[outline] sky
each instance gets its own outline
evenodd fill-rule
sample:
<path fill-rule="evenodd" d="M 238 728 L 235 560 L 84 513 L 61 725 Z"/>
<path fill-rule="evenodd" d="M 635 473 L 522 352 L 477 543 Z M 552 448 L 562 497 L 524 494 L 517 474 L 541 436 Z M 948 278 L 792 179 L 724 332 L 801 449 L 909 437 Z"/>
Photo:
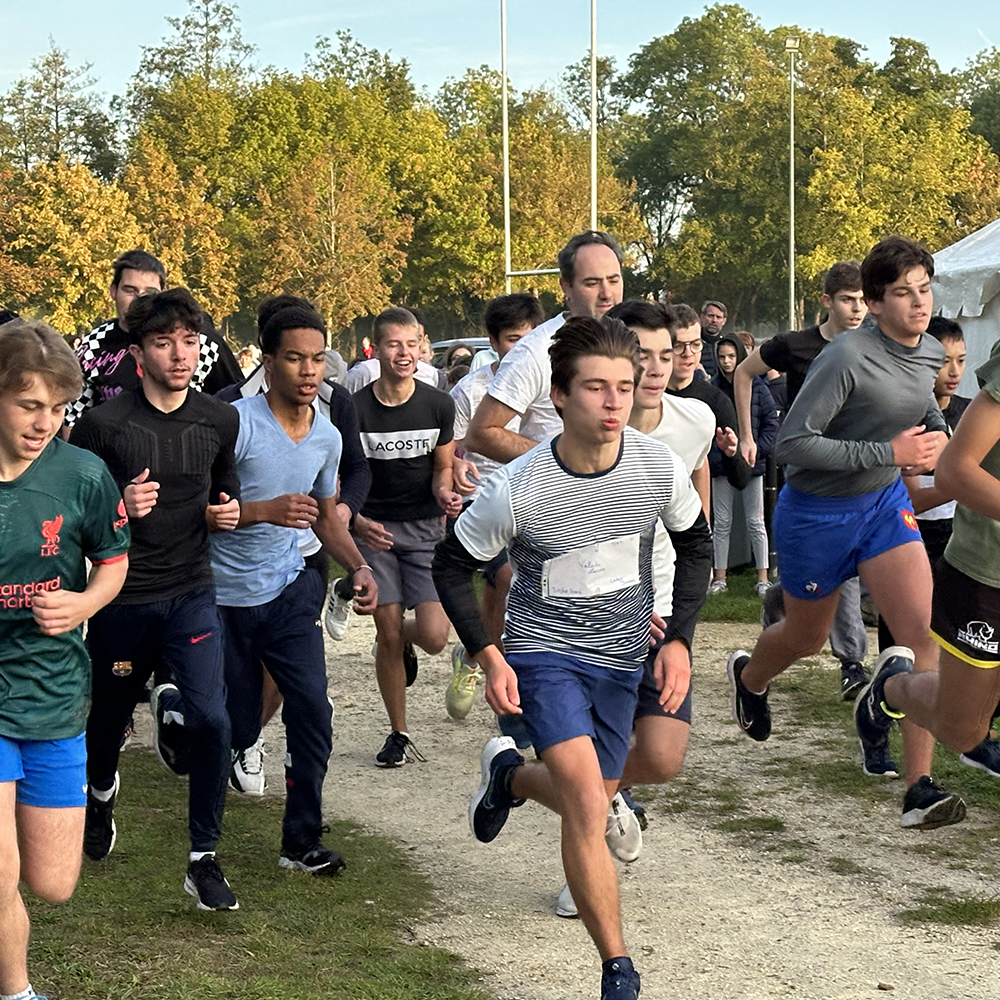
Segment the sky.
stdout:
<path fill-rule="evenodd" d="M 449 77 L 460 77 L 466 68 L 488 64 L 499 69 L 499 0 L 328 0 L 321 4 L 304 0 L 284 0 L 280 5 L 264 0 L 244 0 L 236 5 L 245 40 L 257 46 L 256 62 L 298 72 L 318 35 L 333 36 L 338 29 L 349 29 L 360 43 L 408 60 L 415 85 L 433 92 Z M 163 18 L 185 14 L 186 0 L 165 0 L 150 7 L 82 0 L 51 0 L 38 4 L 0 0 L 0 35 L 6 40 L 0 52 L 0 91 L 30 71 L 31 60 L 47 50 L 49 36 L 69 54 L 71 66 L 91 62 L 96 92 L 122 93 L 138 65 L 142 45 L 156 45 L 170 30 Z M 883 2 L 865 5 L 776 0 L 748 0 L 742 5 L 753 12 L 767 30 L 785 24 L 850 37 L 867 47 L 867 56 L 881 63 L 889 54 L 891 35 L 901 35 L 925 42 L 944 71 L 963 67 L 967 59 L 983 48 L 1000 44 L 1000 4 L 995 0 L 957 0 L 946 7 L 938 0 L 910 0 L 906 5 Z M 588 53 L 590 36 L 590 4 L 585 0 L 508 0 L 508 74 L 516 90 L 557 84 L 564 68 Z M 620 70 L 626 67 L 629 56 L 654 37 L 670 33 L 684 17 L 698 18 L 706 4 L 657 0 L 598 0 L 598 55 L 615 57 Z"/>

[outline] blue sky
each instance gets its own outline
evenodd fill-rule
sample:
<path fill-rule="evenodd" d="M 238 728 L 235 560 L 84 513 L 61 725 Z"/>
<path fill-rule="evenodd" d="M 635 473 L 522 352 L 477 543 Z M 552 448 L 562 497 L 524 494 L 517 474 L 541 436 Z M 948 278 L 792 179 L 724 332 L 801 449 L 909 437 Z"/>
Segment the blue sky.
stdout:
<path fill-rule="evenodd" d="M 449 76 L 460 76 L 466 67 L 487 63 L 499 68 L 499 0 L 329 0 L 325 2 L 245 0 L 237 5 L 245 39 L 257 46 L 258 62 L 298 71 L 316 38 L 346 27 L 364 44 L 408 60 L 417 86 L 434 90 Z M 5 42 L 0 53 L 0 91 L 29 70 L 31 59 L 45 51 L 50 34 L 75 65 L 91 61 L 97 91 L 121 93 L 138 64 L 141 45 L 155 45 L 169 29 L 163 18 L 184 14 L 185 0 L 173 0 L 138 8 L 89 0 L 51 0 L 38 4 L 0 0 L 0 25 Z M 925 41 L 944 70 L 960 67 L 978 50 L 1000 42 L 1000 4 L 995 0 L 959 0 L 945 7 L 940 0 L 912 0 L 906 5 L 879 3 L 867 5 L 760 0 L 744 3 L 769 29 L 785 23 L 850 37 L 866 46 L 869 58 L 886 59 L 892 34 Z M 508 0 L 510 78 L 517 89 L 556 83 L 564 67 L 585 55 L 589 44 L 589 1 L 581 0 Z M 670 32 L 684 16 L 698 17 L 705 3 L 652 0 L 598 0 L 598 54 L 615 56 L 622 68 L 630 54 L 652 38 Z"/>

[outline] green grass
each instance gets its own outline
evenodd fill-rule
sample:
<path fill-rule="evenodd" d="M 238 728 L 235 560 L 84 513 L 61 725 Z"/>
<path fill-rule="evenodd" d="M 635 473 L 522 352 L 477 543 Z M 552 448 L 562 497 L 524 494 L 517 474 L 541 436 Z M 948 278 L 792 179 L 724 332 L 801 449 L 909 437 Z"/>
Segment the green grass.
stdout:
<path fill-rule="evenodd" d="M 757 579 L 756 569 L 745 568 L 738 571 L 727 571 L 727 581 L 728 589 L 726 593 L 707 596 L 699 618 L 699 622 L 730 623 L 755 623 L 759 621 L 761 601 L 753 589 Z"/>
<path fill-rule="evenodd" d="M 254 801 L 231 796 L 218 856 L 241 904 L 239 912 L 203 913 L 181 887 L 186 861 L 186 785 L 167 774 L 148 751 L 130 751 L 123 761 L 123 788 L 116 811 L 120 843 L 102 864 L 86 862 L 77 891 L 67 906 L 55 907 L 29 901 L 33 930 L 29 960 L 33 982 L 51 997 L 78 1000 L 289 1000 L 485 1000 L 474 973 L 446 951 L 414 943 L 409 928 L 435 903 L 430 885 L 391 842 L 338 822 L 324 839 L 344 853 L 349 865 L 339 877 L 323 879 L 277 868 L 283 799 L 277 796 Z"/>
<path fill-rule="evenodd" d="M 1000 922 L 1000 895 L 977 897 L 955 897 L 948 889 L 936 888 L 927 891 L 924 901 L 920 906 L 902 911 L 899 917 L 906 923 L 930 922 L 951 925 L 995 926 Z"/>

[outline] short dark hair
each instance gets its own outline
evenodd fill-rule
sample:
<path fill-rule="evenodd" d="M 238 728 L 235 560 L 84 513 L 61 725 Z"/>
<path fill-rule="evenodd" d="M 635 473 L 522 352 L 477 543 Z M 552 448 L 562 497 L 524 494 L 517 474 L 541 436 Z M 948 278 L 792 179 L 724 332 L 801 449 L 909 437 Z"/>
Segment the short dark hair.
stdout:
<path fill-rule="evenodd" d="M 670 331 L 672 335 L 679 329 L 686 328 L 700 322 L 699 314 L 689 305 L 685 303 L 670 306 L 671 312 L 671 318 Z"/>
<path fill-rule="evenodd" d="M 917 267 L 924 267 L 929 279 L 934 273 L 933 257 L 923 245 L 911 239 L 894 234 L 876 244 L 865 258 L 861 265 L 862 289 L 866 301 L 881 301 L 886 287 L 894 282 L 908 271 Z"/>
<path fill-rule="evenodd" d="M 575 276 L 575 263 L 578 252 L 582 247 L 590 245 L 604 245 L 613 251 L 620 266 L 623 261 L 623 253 L 616 239 L 610 234 L 604 231 L 594 230 L 588 230 L 572 237 L 558 255 L 558 264 L 561 278 L 568 284 L 572 284 Z"/>
<path fill-rule="evenodd" d="M 73 351 L 60 334 L 42 321 L 26 321 L 19 318 L 0 325 L 0 392 L 18 393 L 27 387 L 31 376 L 36 374 L 46 382 L 51 389 L 63 392 L 67 401 L 79 398 L 84 384 L 80 364 Z"/>
<path fill-rule="evenodd" d="M 138 297 L 131 303 L 125 318 L 130 343 L 141 346 L 144 338 L 150 335 L 168 333 L 180 326 L 200 334 L 202 322 L 202 311 L 188 289 L 181 287 L 153 294 Z"/>
<path fill-rule="evenodd" d="M 327 329 L 324 320 L 314 308 L 305 300 L 299 300 L 307 305 L 287 304 L 280 308 L 265 311 L 266 320 L 259 333 L 259 337 L 262 353 L 272 356 L 280 350 L 283 331 L 289 329 L 315 329 L 323 335 L 325 348 Z M 261 309 L 257 313 L 260 320 Z"/>
<path fill-rule="evenodd" d="M 832 298 L 841 291 L 856 292 L 862 290 L 861 266 L 854 260 L 835 262 L 825 273 L 823 283 L 823 294 Z"/>
<path fill-rule="evenodd" d="M 265 298 L 257 307 L 257 321 L 258 331 L 262 330 L 272 316 L 282 309 L 293 307 L 298 307 L 312 310 L 318 312 L 314 304 L 304 297 L 287 294 L 281 294 Z"/>
<path fill-rule="evenodd" d="M 673 318 L 673 311 L 670 306 L 663 303 L 643 300 L 625 300 L 607 312 L 606 316 L 620 320 L 628 327 L 633 329 L 637 327 L 646 330 L 669 329 Z"/>
<path fill-rule="evenodd" d="M 411 326 L 419 330 L 419 322 L 413 313 L 408 309 L 400 307 L 390 307 L 378 315 L 374 321 L 372 331 L 372 343 L 377 345 L 380 341 L 388 326 L 394 325 L 403 326 Z"/>
<path fill-rule="evenodd" d="M 2 325 L 20 318 L 20 315 L 15 311 L 7 309 L 0 309 L 0 325 Z"/>
<path fill-rule="evenodd" d="M 407 306 L 405 310 L 409 311 L 416 321 L 419 326 L 426 326 L 424 315 L 421 309 L 415 306 Z"/>
<path fill-rule="evenodd" d="M 580 357 L 595 356 L 613 359 L 624 358 L 632 363 L 634 380 L 637 384 L 642 372 L 640 361 L 640 347 L 637 335 L 619 320 L 611 318 L 599 321 L 587 316 L 572 317 L 554 334 L 549 350 L 551 365 L 551 385 L 567 394 L 573 378 L 577 373 L 577 364 Z"/>
<path fill-rule="evenodd" d="M 157 274 L 160 279 L 160 287 L 163 288 L 166 276 L 164 265 L 153 255 L 140 249 L 133 249 L 120 255 L 113 264 L 113 271 L 112 286 L 118 286 L 124 270 L 129 269 Z"/>
<path fill-rule="evenodd" d="M 704 314 L 709 307 L 716 307 L 723 313 L 726 318 L 728 318 L 728 310 L 725 304 L 718 300 L 706 300 L 703 304 L 701 310 L 701 314 Z"/>
<path fill-rule="evenodd" d="M 947 340 L 964 342 L 964 333 L 961 326 L 954 320 L 938 315 L 930 318 L 926 332 L 939 341 Z"/>
<path fill-rule="evenodd" d="M 484 316 L 484 324 L 490 339 L 497 340 L 503 330 L 519 327 L 530 322 L 533 328 L 544 322 L 544 315 L 538 298 L 531 293 L 514 293 L 494 298 L 487 304 Z"/>

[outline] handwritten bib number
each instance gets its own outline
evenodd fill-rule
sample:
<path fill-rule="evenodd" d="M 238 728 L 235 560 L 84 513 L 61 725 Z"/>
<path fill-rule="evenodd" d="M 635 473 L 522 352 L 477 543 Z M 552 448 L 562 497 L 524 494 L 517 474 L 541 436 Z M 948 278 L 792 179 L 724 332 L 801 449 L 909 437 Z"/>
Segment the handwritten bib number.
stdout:
<path fill-rule="evenodd" d="M 541 587 L 543 598 L 583 598 L 607 595 L 639 584 L 639 556 L 640 534 L 636 533 L 572 550 L 561 556 L 545 561 L 542 568 Z"/>

